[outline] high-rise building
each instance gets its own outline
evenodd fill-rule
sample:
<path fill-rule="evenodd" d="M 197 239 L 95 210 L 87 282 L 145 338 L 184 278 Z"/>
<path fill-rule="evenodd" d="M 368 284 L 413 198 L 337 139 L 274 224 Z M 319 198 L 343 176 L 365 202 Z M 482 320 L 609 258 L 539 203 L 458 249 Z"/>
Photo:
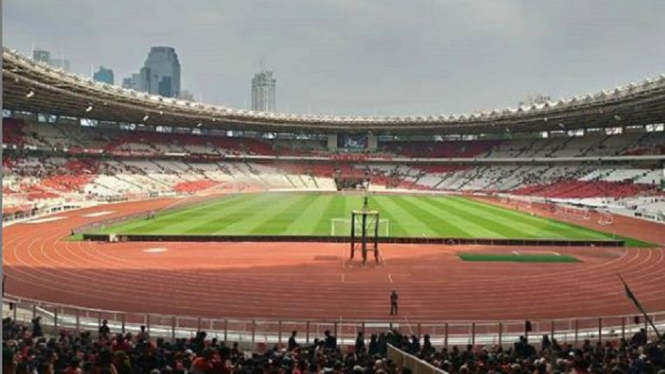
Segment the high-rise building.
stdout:
<path fill-rule="evenodd" d="M 187 90 L 181 90 L 180 95 L 177 97 L 180 99 L 193 102 L 195 101 L 194 95 Z"/>
<path fill-rule="evenodd" d="M 100 66 L 98 71 L 93 74 L 93 79 L 98 82 L 106 83 L 112 85 L 114 84 L 114 74 L 112 69 L 109 69 L 102 66 Z"/>
<path fill-rule="evenodd" d="M 51 55 L 49 51 L 40 49 L 36 49 L 34 50 L 33 51 L 33 57 L 32 55 L 33 60 L 46 63 L 49 64 L 51 63 Z"/>
<path fill-rule="evenodd" d="M 51 52 L 46 50 L 40 49 L 35 49 L 32 56 L 33 60 L 41 62 L 48 64 L 53 67 L 62 69 L 67 72 L 70 70 L 70 61 L 63 58 L 56 59 L 51 57 Z"/>
<path fill-rule="evenodd" d="M 273 72 L 271 71 L 263 70 L 255 75 L 252 81 L 252 103 L 251 110 L 260 111 L 272 112 L 276 111 L 276 80 L 273 76 Z"/>
<path fill-rule="evenodd" d="M 180 93 L 180 77 L 181 67 L 175 49 L 171 47 L 152 47 L 143 66 L 138 74 L 133 74 L 131 78 L 125 78 L 123 81 L 123 87 L 158 95 L 166 97 L 178 97 Z"/>
<path fill-rule="evenodd" d="M 166 97 L 178 97 L 180 93 L 180 73 L 181 67 L 175 49 L 170 47 L 152 47 L 143 67 L 149 69 L 149 83 L 147 89 L 148 92 Z"/>
<path fill-rule="evenodd" d="M 132 76 L 128 78 L 123 79 L 122 87 L 125 88 L 143 92 L 150 92 L 150 69 L 143 67 L 139 73 L 132 74 Z"/>
<path fill-rule="evenodd" d="M 63 58 L 60 59 L 51 59 L 50 61 L 50 65 L 55 68 L 59 68 L 65 71 L 65 72 L 69 72 L 70 70 L 70 61 Z"/>

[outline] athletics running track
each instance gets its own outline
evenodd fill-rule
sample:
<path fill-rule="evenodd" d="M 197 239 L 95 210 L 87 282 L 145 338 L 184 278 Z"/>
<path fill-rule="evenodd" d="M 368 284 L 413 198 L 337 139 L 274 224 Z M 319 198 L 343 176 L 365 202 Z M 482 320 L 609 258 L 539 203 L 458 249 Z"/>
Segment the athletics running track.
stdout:
<path fill-rule="evenodd" d="M 631 314 L 635 311 L 625 295 L 617 274 L 623 275 L 648 311 L 665 311 L 665 248 L 510 248 L 390 245 L 382 246 L 383 267 L 346 267 L 343 260 L 348 256 L 348 246 L 341 244 L 266 243 L 103 243 L 66 241 L 71 228 L 87 223 L 173 205 L 173 198 L 146 201 L 105 205 L 53 215 L 56 220 L 16 224 L 3 228 L 3 266 L 7 276 L 6 293 L 31 299 L 133 313 L 151 313 L 209 317 L 213 318 L 343 320 L 389 320 L 389 292 L 395 289 L 400 295 L 400 320 L 420 321 L 552 319 Z M 514 251 L 518 253 L 553 252 L 576 255 L 583 263 L 542 264 L 462 262 L 455 254 L 460 251 Z M 665 225 L 616 216 L 612 226 L 598 226 L 596 216 L 588 221 L 573 223 L 665 245 Z M 537 214 L 548 215 L 548 211 L 535 206 Z"/>

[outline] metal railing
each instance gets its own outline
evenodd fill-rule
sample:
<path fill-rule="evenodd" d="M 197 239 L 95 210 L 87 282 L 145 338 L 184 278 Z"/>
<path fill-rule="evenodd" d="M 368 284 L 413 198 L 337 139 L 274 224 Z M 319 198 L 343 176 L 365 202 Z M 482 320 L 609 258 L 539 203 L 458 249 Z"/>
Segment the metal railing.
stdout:
<path fill-rule="evenodd" d="M 100 310 L 14 297 L 6 295 L 3 301 L 3 317 L 10 317 L 19 322 L 29 323 L 36 317 L 41 317 L 44 330 L 56 332 L 63 329 L 76 332 L 87 331 L 97 331 L 103 320 L 107 320 L 112 333 L 137 333 L 143 325 L 152 338 L 164 338 L 168 340 L 194 337 L 198 331 L 205 331 L 209 338 L 238 343 L 247 348 L 286 343 L 292 331 L 298 331 L 298 340 L 309 344 L 316 338 L 321 338 L 326 330 L 337 336 L 338 343 L 343 346 L 354 344 L 358 333 L 362 331 L 365 337 L 395 329 L 402 333 L 421 337 L 428 334 L 434 346 L 491 345 L 511 345 L 522 336 L 530 336 L 538 340 L 545 334 L 562 342 L 577 344 L 587 340 L 596 341 L 629 338 L 643 327 L 653 338 L 656 334 L 641 317 L 637 322 L 633 316 L 614 316 L 587 318 L 544 320 L 530 320 L 531 330 L 526 332 L 525 320 L 487 321 L 458 321 L 442 322 L 420 321 L 401 321 L 315 320 L 284 320 L 213 318 L 140 313 Z M 665 312 L 649 314 L 658 329 L 665 329 Z"/>
<path fill-rule="evenodd" d="M 409 368 L 413 374 L 447 374 L 447 372 L 441 369 L 435 367 L 429 363 L 403 351 L 389 344 L 387 346 L 387 357 L 393 361 L 397 368 Z"/>

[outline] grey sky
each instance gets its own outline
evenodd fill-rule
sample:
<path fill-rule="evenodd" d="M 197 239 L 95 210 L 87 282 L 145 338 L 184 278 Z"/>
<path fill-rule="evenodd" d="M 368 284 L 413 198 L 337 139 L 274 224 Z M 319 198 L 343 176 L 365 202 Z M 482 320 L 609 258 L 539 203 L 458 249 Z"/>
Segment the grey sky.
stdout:
<path fill-rule="evenodd" d="M 3 0 L 3 44 L 29 55 L 32 43 L 59 56 L 63 50 L 74 71 L 89 76 L 92 63 L 113 68 L 117 83 L 141 67 L 152 45 L 174 46 L 182 63 L 182 86 L 208 102 L 244 107 L 250 104 L 250 82 L 262 56 L 277 78 L 277 103 L 279 111 L 374 115 L 460 113 L 513 106 L 531 93 L 544 93 L 556 98 L 588 93 L 665 73 L 665 0 L 574 0 L 568 1 L 512 0 L 111 0 Z"/>

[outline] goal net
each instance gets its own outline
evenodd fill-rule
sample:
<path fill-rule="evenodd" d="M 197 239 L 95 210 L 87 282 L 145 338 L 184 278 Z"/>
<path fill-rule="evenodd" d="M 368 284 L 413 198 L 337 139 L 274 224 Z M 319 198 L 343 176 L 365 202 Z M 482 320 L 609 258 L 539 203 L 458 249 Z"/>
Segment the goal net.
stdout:
<path fill-rule="evenodd" d="M 390 237 L 390 224 L 388 219 L 379 219 L 378 222 L 374 219 L 368 218 L 366 222 L 366 232 L 372 236 L 377 224 L 378 226 L 378 236 Z M 331 221 L 331 236 L 347 236 L 351 234 L 351 219 L 343 218 L 333 218 Z M 358 218 L 355 223 L 355 229 L 356 235 L 362 232 L 362 221 Z"/>
<path fill-rule="evenodd" d="M 598 224 L 601 225 L 611 225 L 613 222 L 613 217 L 610 211 L 600 211 L 599 214 Z"/>
<path fill-rule="evenodd" d="M 590 213 L 590 209 L 586 207 L 577 207 L 565 205 L 556 205 L 555 214 L 562 216 L 566 218 L 580 220 L 589 220 L 591 216 Z"/>

